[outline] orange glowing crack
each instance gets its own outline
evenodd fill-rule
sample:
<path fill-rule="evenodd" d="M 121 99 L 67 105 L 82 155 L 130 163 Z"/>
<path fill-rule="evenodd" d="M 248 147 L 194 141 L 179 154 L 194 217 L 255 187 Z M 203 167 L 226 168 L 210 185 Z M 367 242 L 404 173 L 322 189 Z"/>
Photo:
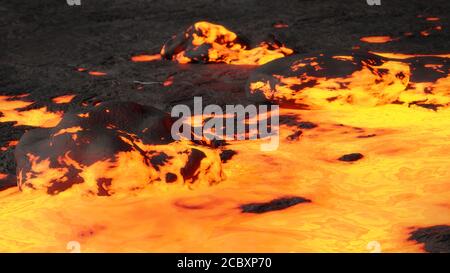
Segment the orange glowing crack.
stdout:
<path fill-rule="evenodd" d="M 82 130 L 82 128 L 78 126 L 74 127 L 72 127 L 64 129 L 59 130 L 58 132 L 53 135 L 54 136 L 58 136 L 64 134 L 70 133 L 74 133 L 78 132 Z"/>
<path fill-rule="evenodd" d="M 360 41 L 368 43 L 385 43 L 390 42 L 394 40 L 392 37 L 388 36 L 369 36 L 365 37 L 362 37 L 360 40 Z"/>
<path fill-rule="evenodd" d="M 72 100 L 76 95 L 70 94 L 69 95 L 65 95 L 53 98 L 52 101 L 57 104 L 63 104 L 71 102 Z"/>
<path fill-rule="evenodd" d="M 88 74 L 94 76 L 103 76 L 107 75 L 107 73 L 98 71 L 89 71 Z"/>
<path fill-rule="evenodd" d="M 446 58 L 450 58 L 450 54 L 411 54 L 399 53 L 379 52 L 369 51 L 369 53 L 375 54 L 380 56 L 383 57 L 393 59 L 407 59 L 417 57 L 435 57 Z"/>
<path fill-rule="evenodd" d="M 166 86 L 170 86 L 172 85 L 174 81 L 174 77 L 172 76 L 168 77 L 163 83 L 163 86 L 168 87 Z"/>
<path fill-rule="evenodd" d="M 134 62 L 149 62 L 159 60 L 161 60 L 161 55 L 159 54 L 156 54 L 152 55 L 140 55 L 134 56 L 130 59 Z"/>

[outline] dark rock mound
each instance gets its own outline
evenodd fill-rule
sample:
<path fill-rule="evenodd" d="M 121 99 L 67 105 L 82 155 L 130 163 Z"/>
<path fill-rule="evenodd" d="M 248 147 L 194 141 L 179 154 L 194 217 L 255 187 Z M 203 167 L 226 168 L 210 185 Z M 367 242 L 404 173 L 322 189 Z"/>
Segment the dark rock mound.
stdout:
<path fill-rule="evenodd" d="M 340 157 L 338 160 L 348 162 L 353 162 L 362 159 L 364 156 L 360 153 L 350 153 L 352 154 L 347 154 Z"/>
<path fill-rule="evenodd" d="M 229 160 L 236 154 L 238 153 L 236 151 L 227 149 L 228 150 L 223 150 L 220 155 L 220 157 L 223 163 L 225 163 Z"/>
<path fill-rule="evenodd" d="M 301 203 L 308 203 L 312 201 L 302 197 L 283 197 L 272 200 L 268 202 L 260 203 L 252 203 L 244 204 L 240 206 L 242 213 L 256 213 L 258 214 L 273 211 L 285 209 L 289 207 L 294 206 Z"/>
<path fill-rule="evenodd" d="M 345 52 L 322 53 L 295 55 L 275 60 L 260 67 L 251 74 L 246 86 L 247 96 L 254 101 L 259 102 L 271 101 L 279 104 L 284 107 L 307 109 L 320 109 L 332 103 L 362 105 L 372 106 L 391 103 L 397 99 L 400 92 L 406 89 L 409 79 L 409 65 L 399 61 L 395 61 L 372 54 L 352 51 Z"/>
<path fill-rule="evenodd" d="M 162 181 L 169 183 L 177 182 L 191 184 L 201 180 L 208 184 L 220 181 L 221 171 L 219 155 L 213 150 L 187 142 L 173 141 L 170 131 L 173 120 L 169 115 L 157 109 L 130 102 L 108 102 L 83 113 L 68 112 L 55 128 L 41 128 L 28 131 L 21 139 L 15 151 L 17 166 L 18 185 L 23 190 L 42 190 L 49 194 L 57 194 L 77 186 L 83 193 L 98 195 L 108 195 L 138 190 L 153 182 Z"/>
<path fill-rule="evenodd" d="M 439 225 L 435 226 L 427 227 L 423 228 L 419 228 L 412 232 L 408 240 L 413 240 L 419 243 L 423 243 L 425 251 L 432 253 L 450 253 L 450 226 L 446 225 Z"/>

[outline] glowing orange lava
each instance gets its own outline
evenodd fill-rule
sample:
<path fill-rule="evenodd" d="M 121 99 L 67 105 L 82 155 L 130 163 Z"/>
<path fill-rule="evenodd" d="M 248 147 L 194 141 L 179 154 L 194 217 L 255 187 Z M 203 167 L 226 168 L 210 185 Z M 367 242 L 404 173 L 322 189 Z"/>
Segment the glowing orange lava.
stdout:
<path fill-rule="evenodd" d="M 163 86 L 168 87 L 166 86 L 171 86 L 173 84 L 174 78 L 175 77 L 171 76 L 169 77 L 163 82 Z"/>
<path fill-rule="evenodd" d="M 65 95 L 53 98 L 52 101 L 57 104 L 63 104 L 71 102 L 72 100 L 76 95 L 70 94 L 69 95 Z"/>
<path fill-rule="evenodd" d="M 39 127 L 53 127 L 58 124 L 62 117 L 62 112 L 51 112 L 47 110 L 47 107 L 42 107 L 37 109 L 23 110 L 20 109 L 33 104 L 33 102 L 18 100 L 17 101 L 17 97 L 11 96 L 0 96 L 0 103 L 1 107 L 0 111 L 1 115 L 0 118 L 0 122 L 15 122 L 15 126 L 23 125 Z"/>
<path fill-rule="evenodd" d="M 140 55 L 134 56 L 130 59 L 134 62 L 149 62 L 159 60 L 161 59 L 161 55 L 159 54 L 156 54 L 152 55 Z"/>
<path fill-rule="evenodd" d="M 94 76 L 103 76 L 107 75 L 107 73 L 98 71 L 89 71 L 89 73 L 87 74 Z"/>
<path fill-rule="evenodd" d="M 369 37 L 364 37 L 360 39 L 362 41 L 368 43 L 385 43 L 395 40 L 392 37 L 388 36 L 367 36 Z"/>

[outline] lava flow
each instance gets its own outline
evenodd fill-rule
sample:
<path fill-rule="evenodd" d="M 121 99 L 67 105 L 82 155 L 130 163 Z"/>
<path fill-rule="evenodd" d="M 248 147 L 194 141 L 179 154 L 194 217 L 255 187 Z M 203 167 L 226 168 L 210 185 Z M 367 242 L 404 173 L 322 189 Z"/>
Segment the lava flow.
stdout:
<path fill-rule="evenodd" d="M 6 142 L 4 151 L 14 150 L 17 186 L 0 191 L 0 252 L 65 252 L 69 242 L 79 242 L 82 252 L 369 252 L 374 242 L 382 252 L 431 252 L 448 251 L 441 238 L 448 238 L 450 221 L 450 140 L 450 85 L 448 55 L 359 52 L 318 53 L 303 55 L 290 55 L 293 51 L 277 43 L 265 43 L 252 49 L 241 43 L 234 33 L 221 26 L 200 21 L 164 45 L 161 56 L 182 63 L 192 62 L 260 65 L 242 83 L 242 96 L 246 90 L 249 102 L 280 104 L 278 150 L 267 152 L 260 149 L 266 139 L 197 141 L 173 140 L 171 130 L 174 120 L 167 113 L 152 107 L 131 102 L 103 101 L 92 106 L 87 105 L 62 113 L 48 112 L 46 108 L 28 109 L 33 104 L 24 97 L 0 96 L 0 122 L 16 121 L 15 125 L 28 125 L 38 127 L 27 131 L 18 142 Z M 160 88 L 176 88 L 178 78 L 170 75 Z M 211 116 L 193 116 L 193 126 L 203 125 Z M 72 102 L 71 94 L 51 100 L 58 105 Z M 0 182 L 15 176 L 1 172 Z M 135 61 L 153 60 L 153 57 L 138 57 Z"/>

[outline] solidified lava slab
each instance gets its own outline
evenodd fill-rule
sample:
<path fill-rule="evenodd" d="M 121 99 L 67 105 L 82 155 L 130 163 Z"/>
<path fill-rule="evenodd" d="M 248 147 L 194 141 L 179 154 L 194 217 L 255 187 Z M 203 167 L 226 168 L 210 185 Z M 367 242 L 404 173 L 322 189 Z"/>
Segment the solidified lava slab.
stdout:
<path fill-rule="evenodd" d="M 42 190 L 49 194 L 56 194 L 70 189 L 77 185 L 85 194 L 104 195 L 131 192 L 143 189 L 149 184 L 160 181 L 170 183 L 175 182 L 193 184 L 202 181 L 208 185 L 221 181 L 221 166 L 219 154 L 212 149 L 174 140 L 169 132 L 173 120 L 165 113 L 157 109 L 131 102 L 108 102 L 82 113 L 68 112 L 55 128 L 38 128 L 27 132 L 21 139 L 15 151 L 17 166 L 18 184 L 21 190 Z"/>
<path fill-rule="evenodd" d="M 272 211 L 282 210 L 302 203 L 310 203 L 311 200 L 301 197 L 283 197 L 279 198 L 266 202 L 260 203 L 252 203 L 244 204 L 240 206 L 242 213 L 254 213 L 258 214 L 265 213 Z"/>
<path fill-rule="evenodd" d="M 350 154 L 346 154 L 338 158 L 339 161 L 350 162 L 358 161 L 364 157 L 363 154 L 359 153 L 352 153 Z"/>
<path fill-rule="evenodd" d="M 250 76 L 246 88 L 248 97 L 256 102 L 267 101 L 278 103 L 283 106 L 304 109 L 320 109 L 330 104 L 342 104 L 372 106 L 386 104 L 394 102 L 401 92 L 405 90 L 409 81 L 410 68 L 408 64 L 398 61 L 391 60 L 366 52 L 344 51 L 340 52 L 319 52 L 310 54 L 294 55 L 273 61 L 255 70 Z"/>
<path fill-rule="evenodd" d="M 413 240 L 419 243 L 424 244 L 425 251 L 433 253 L 450 253 L 450 226 L 446 225 L 437 225 L 435 226 L 419 228 L 412 232 L 408 240 Z"/>

